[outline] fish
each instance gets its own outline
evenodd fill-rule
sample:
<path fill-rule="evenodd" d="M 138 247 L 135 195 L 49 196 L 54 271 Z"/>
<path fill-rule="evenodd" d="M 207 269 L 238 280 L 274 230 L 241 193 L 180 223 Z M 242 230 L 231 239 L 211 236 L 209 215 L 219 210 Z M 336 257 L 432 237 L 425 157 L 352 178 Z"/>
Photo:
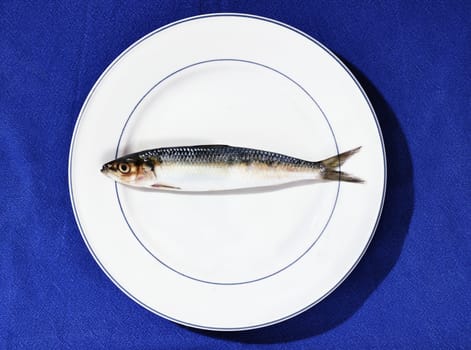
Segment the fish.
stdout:
<path fill-rule="evenodd" d="M 309 180 L 313 182 L 328 181 L 339 181 L 351 183 L 364 183 L 363 179 L 338 170 L 349 158 L 360 150 L 361 146 L 319 161 L 310 161 L 264 150 L 216 144 L 210 145 L 198 145 L 149 149 L 126 155 L 105 163 L 101 169 L 102 173 L 119 183 L 135 187 L 163 190 L 200 192 L 234 190 L 263 187 L 271 187 Z"/>

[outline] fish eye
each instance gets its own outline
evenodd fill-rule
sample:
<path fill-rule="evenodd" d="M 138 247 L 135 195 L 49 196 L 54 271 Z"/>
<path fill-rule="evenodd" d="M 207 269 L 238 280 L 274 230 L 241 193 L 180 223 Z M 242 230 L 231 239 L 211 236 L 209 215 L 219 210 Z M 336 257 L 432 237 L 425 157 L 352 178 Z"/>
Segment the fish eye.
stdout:
<path fill-rule="evenodd" d="M 126 163 L 120 163 L 118 166 L 118 170 L 122 173 L 124 174 L 129 173 L 130 169 L 130 166 Z"/>

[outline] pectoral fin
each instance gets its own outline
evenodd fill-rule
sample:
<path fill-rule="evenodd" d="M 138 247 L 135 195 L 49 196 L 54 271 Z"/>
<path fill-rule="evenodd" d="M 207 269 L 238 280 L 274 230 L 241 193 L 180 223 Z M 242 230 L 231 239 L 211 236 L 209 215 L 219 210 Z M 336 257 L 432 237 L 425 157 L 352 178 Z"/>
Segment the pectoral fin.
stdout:
<path fill-rule="evenodd" d="M 182 190 L 180 189 L 182 188 L 173 186 L 161 184 L 154 184 L 150 186 L 157 189 L 167 189 L 178 190 Z"/>

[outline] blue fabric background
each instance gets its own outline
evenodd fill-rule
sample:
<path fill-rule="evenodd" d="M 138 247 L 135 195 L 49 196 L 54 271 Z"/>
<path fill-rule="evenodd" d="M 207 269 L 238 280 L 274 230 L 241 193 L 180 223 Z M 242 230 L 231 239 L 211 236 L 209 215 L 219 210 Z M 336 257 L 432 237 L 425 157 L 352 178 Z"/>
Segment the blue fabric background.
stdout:
<path fill-rule="evenodd" d="M 286 349 L 416 349 L 471 348 L 471 219 L 471 136 L 471 1 L 408 1 L 382 2 L 356 1 L 195 1 L 65 1 L 4 1 L 0 3 L 0 228 L 0 349 L 110 349 L 238 349 L 244 347 Z M 150 313 L 126 297 L 102 272 L 86 248 L 75 223 L 69 199 L 67 177 L 68 151 L 74 125 L 81 106 L 95 81 L 116 56 L 140 37 L 167 23 L 190 16 L 209 12 L 244 12 L 270 17 L 296 27 L 324 43 L 348 65 L 363 85 L 377 112 L 383 131 L 387 150 L 389 181 L 383 216 L 372 244 L 356 270 L 332 295 L 315 307 L 293 319 L 265 329 L 229 334 L 194 330 L 174 324 Z"/>

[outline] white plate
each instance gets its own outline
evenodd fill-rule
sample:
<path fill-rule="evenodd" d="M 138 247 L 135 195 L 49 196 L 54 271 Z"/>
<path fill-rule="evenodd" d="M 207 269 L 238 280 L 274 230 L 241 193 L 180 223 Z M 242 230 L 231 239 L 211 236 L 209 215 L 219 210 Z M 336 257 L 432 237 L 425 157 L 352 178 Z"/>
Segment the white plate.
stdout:
<path fill-rule="evenodd" d="M 102 269 L 122 291 L 145 308 L 170 320 L 193 327 L 221 330 L 235 330 L 255 328 L 273 324 L 294 316 L 320 301 L 337 287 L 358 263 L 373 235 L 382 209 L 386 179 L 385 156 L 381 133 L 373 110 L 363 90 L 350 72 L 332 53 L 312 38 L 287 25 L 264 18 L 235 14 L 217 14 L 185 19 L 152 32 L 123 52 L 104 72 L 91 91 L 81 111 L 75 128 L 70 151 L 69 170 L 70 194 L 78 226 L 90 251 Z M 245 191 L 210 194 L 183 194 L 167 192 L 142 191 L 117 185 L 100 173 L 101 164 L 119 155 L 152 147 L 221 143 L 269 150 L 311 160 L 319 160 L 361 145 L 362 151 L 346 163 L 344 170 L 366 179 L 366 184 L 329 183 L 288 186 L 274 191 Z"/>

